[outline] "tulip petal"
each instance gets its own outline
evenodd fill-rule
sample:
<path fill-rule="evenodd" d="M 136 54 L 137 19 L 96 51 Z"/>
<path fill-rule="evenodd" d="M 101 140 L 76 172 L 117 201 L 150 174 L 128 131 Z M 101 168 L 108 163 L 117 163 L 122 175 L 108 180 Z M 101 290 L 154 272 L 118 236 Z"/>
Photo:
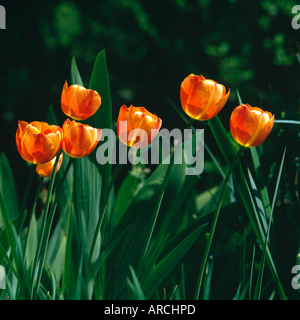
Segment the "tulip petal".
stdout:
<path fill-rule="evenodd" d="M 256 107 L 252 107 L 247 104 L 242 104 L 235 108 L 231 114 L 230 123 L 230 128 L 233 138 L 240 144 L 246 147 L 252 147 L 257 146 L 264 142 L 271 130 L 274 122 L 274 117 L 271 113 Z"/>
<path fill-rule="evenodd" d="M 28 123 L 23 121 L 19 121 L 19 126 L 16 135 L 16 142 L 18 150 L 21 156 L 27 161 L 34 163 L 44 163 L 50 161 L 58 152 L 61 146 L 61 129 L 57 126 L 49 126 L 49 124 L 42 122 L 35 121 Z"/>
<path fill-rule="evenodd" d="M 152 135 L 152 129 L 158 131 L 161 125 L 161 120 L 155 115 L 151 113 L 144 107 L 135 107 L 132 105 L 128 108 L 124 105 L 120 108 L 119 115 L 117 125 L 117 130 L 119 137 L 120 141 L 130 147 L 138 148 L 142 148 L 146 146 L 150 143 L 157 133 L 157 132 Z"/>
<path fill-rule="evenodd" d="M 92 116 L 97 111 L 101 104 L 101 98 L 97 91 L 89 89 L 87 89 L 82 86 L 76 85 L 71 85 L 69 88 L 66 81 L 62 90 L 61 99 L 61 103 L 62 111 L 68 116 L 76 120 L 84 120 Z"/>
<path fill-rule="evenodd" d="M 36 169 L 37 174 L 43 177 L 51 177 L 54 167 L 56 161 L 56 157 L 55 156 L 52 160 L 43 164 L 37 164 Z M 63 158 L 63 154 L 61 154 L 59 160 L 58 165 L 57 163 L 56 173 L 58 172 L 61 166 Z"/>
<path fill-rule="evenodd" d="M 230 91 L 230 89 L 226 95 L 226 90 L 224 86 L 212 80 L 206 79 L 202 76 L 198 76 L 191 73 L 187 78 L 185 78 L 181 85 L 180 92 L 180 97 L 183 110 L 192 118 L 203 121 L 210 119 L 216 115 L 223 107 L 227 101 Z"/>
<path fill-rule="evenodd" d="M 100 140 L 101 138 L 102 132 L 100 129 L 96 129 L 86 125 L 67 119 L 64 123 L 62 128 L 63 132 L 63 137 L 62 148 L 68 155 L 72 157 L 79 158 L 84 157 L 90 154 L 94 149 Z"/>
<path fill-rule="evenodd" d="M 266 139 L 270 133 L 272 129 L 274 121 L 274 116 L 271 117 L 271 120 L 268 115 L 268 119 L 267 122 L 265 117 L 265 119 L 261 126 L 261 130 L 260 131 L 258 136 L 257 134 L 255 141 L 251 142 L 248 141 L 249 144 L 253 147 L 257 146 L 263 143 Z"/>

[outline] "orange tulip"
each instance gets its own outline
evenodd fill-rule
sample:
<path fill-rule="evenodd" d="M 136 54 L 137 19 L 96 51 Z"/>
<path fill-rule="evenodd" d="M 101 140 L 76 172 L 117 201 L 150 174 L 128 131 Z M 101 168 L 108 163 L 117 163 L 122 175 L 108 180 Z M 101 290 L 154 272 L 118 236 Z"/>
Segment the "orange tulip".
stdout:
<path fill-rule="evenodd" d="M 63 136 L 62 147 L 65 153 L 66 153 L 70 156 L 75 158 L 79 158 L 87 156 L 93 151 L 100 140 L 102 135 L 102 130 L 91 127 L 87 125 L 83 124 L 67 119 L 64 123 L 62 128 L 63 132 Z"/>
<path fill-rule="evenodd" d="M 22 157 L 27 161 L 35 164 L 39 163 L 39 164 L 48 162 L 56 156 L 59 151 L 61 147 L 62 135 L 62 131 L 60 127 L 54 125 L 50 125 L 44 122 L 40 122 L 36 121 L 29 123 L 23 121 L 19 121 L 18 125 L 18 129 L 16 133 L 16 142 L 18 150 Z"/>
<path fill-rule="evenodd" d="M 91 90 L 78 85 L 72 85 L 68 87 L 67 81 L 66 81 L 63 88 L 61 98 L 61 106 L 64 113 L 68 116 L 76 120 L 84 120 L 92 116 L 97 111 L 101 104 L 101 98 L 97 91 Z"/>
<path fill-rule="evenodd" d="M 157 134 L 162 124 L 162 120 L 155 115 L 149 112 L 143 107 L 135 107 L 131 105 L 128 109 L 124 104 L 120 109 L 119 114 L 117 126 L 117 130 L 119 138 L 122 142 L 130 147 L 142 148 L 146 146 L 151 143 L 151 142 Z"/>
<path fill-rule="evenodd" d="M 201 75 L 200 76 L 191 74 L 185 78 L 181 85 L 180 93 L 180 97 L 181 103 L 183 109 L 187 115 L 194 119 L 203 121 L 208 120 L 216 116 L 226 103 L 230 93 L 230 88 L 227 93 L 224 86 L 212 80 L 207 79 Z"/>
<path fill-rule="evenodd" d="M 254 147 L 259 145 L 265 141 L 271 130 L 273 126 L 274 120 L 274 116 L 269 112 L 256 107 L 252 107 L 248 104 L 241 104 L 233 110 L 230 120 L 230 129 L 233 137 L 237 142 L 243 146 L 248 147 Z"/>
<path fill-rule="evenodd" d="M 36 169 L 37 174 L 41 176 L 42 177 L 51 177 L 54 167 L 56 159 L 56 157 L 53 158 L 53 159 L 46 163 L 42 164 L 37 164 Z M 56 172 L 56 174 L 59 170 L 61 166 L 63 158 L 63 154 L 61 154 L 59 158 L 59 161 L 57 165 Z"/>

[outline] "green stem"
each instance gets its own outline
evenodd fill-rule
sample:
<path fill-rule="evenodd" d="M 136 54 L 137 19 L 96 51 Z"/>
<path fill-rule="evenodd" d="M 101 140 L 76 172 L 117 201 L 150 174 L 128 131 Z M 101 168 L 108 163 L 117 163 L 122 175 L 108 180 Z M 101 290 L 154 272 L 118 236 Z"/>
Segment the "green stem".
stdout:
<path fill-rule="evenodd" d="M 71 166 L 74 160 L 74 158 L 70 157 L 67 165 L 65 169 L 64 173 L 60 182 L 60 187 L 59 185 L 58 190 L 59 192 L 65 180 Z"/>
<path fill-rule="evenodd" d="M 34 299 L 36 299 L 39 290 L 40 282 L 43 270 L 43 267 L 46 255 L 48 244 L 50 233 L 54 216 L 56 210 L 57 204 L 55 201 L 53 201 L 51 206 L 47 221 L 48 221 L 47 225 L 45 229 L 45 234 L 41 249 L 41 253 L 40 266 L 38 270 L 36 286 L 35 294 L 34 295 Z"/>
<path fill-rule="evenodd" d="M 70 157 L 69 161 L 64 171 L 63 176 L 60 182 L 60 185 L 54 190 L 54 194 L 50 210 L 48 216 L 49 216 L 47 220 L 48 221 L 47 225 L 45 229 L 45 233 L 44 239 L 42 243 L 41 252 L 40 267 L 38 271 L 36 288 L 35 295 L 35 299 L 37 296 L 38 292 L 41 278 L 43 270 L 43 267 L 46 255 L 49 239 L 51 229 L 53 221 L 57 206 L 57 200 L 56 202 L 57 197 L 60 193 L 60 191 L 74 159 Z M 56 169 L 54 166 L 54 170 L 56 171 Z"/>
<path fill-rule="evenodd" d="M 196 287 L 195 296 L 195 300 L 198 300 L 200 295 L 201 287 L 205 270 L 206 265 L 209 254 L 217 223 L 220 211 L 223 201 L 228 181 L 234 168 L 243 149 L 243 147 L 241 146 L 234 159 L 227 173 L 224 181 L 223 182 L 220 197 L 219 199 L 217 208 L 214 214 L 213 219 L 211 226 L 208 240 L 204 253 L 203 258 L 201 262 L 199 275 Z"/>
<path fill-rule="evenodd" d="M 255 301 L 256 299 L 260 300 L 262 288 L 263 277 L 265 264 L 266 256 L 270 234 L 270 231 L 273 220 L 273 214 L 276 200 L 276 196 L 278 191 L 279 183 L 281 175 L 285 156 L 286 150 L 285 148 L 283 155 L 282 161 L 279 169 L 278 178 L 276 183 L 274 195 L 272 203 L 271 211 L 267 230 L 263 252 L 261 259 L 260 267 L 257 284 L 254 297 Z"/>
<path fill-rule="evenodd" d="M 38 263 L 44 238 L 44 234 L 47 220 L 48 212 L 53 188 L 55 180 L 57 166 L 58 164 L 60 155 L 62 151 L 60 151 L 57 156 L 56 159 L 51 177 L 50 183 L 48 191 L 47 196 L 45 207 L 43 211 L 42 217 L 41 232 L 39 241 L 39 245 L 35 257 L 32 271 L 31 280 L 31 300 L 33 296 L 34 285 L 34 281 L 36 270 Z M 40 265 L 40 268 L 42 268 L 42 265 Z"/>
<path fill-rule="evenodd" d="M 26 204 L 27 203 L 30 190 L 31 189 L 35 174 L 34 174 L 35 172 L 34 167 L 31 167 L 30 170 L 30 174 L 28 179 L 27 182 L 24 194 L 21 205 L 20 209 L 20 213 L 21 219 L 19 219 L 20 222 L 18 227 L 17 227 L 20 231 L 25 220 L 27 215 L 27 211 L 25 210 Z"/>

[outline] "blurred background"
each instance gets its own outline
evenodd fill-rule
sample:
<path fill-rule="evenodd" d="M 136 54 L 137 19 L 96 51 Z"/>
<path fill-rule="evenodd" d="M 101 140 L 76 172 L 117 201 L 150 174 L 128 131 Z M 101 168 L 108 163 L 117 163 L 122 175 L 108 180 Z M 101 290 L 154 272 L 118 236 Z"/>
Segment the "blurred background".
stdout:
<path fill-rule="evenodd" d="M 299 63 L 295 56 L 299 50 L 300 31 L 292 28 L 291 21 L 294 16 L 290 11 L 297 1 L 275 0 L 250 1 L 234 0 L 205 0 L 191 1 L 183 0 L 149 1 L 128 0 L 70 1 L 63 0 L 43 1 L 31 0 L 30 4 L 25 1 L 0 1 L 6 9 L 6 30 L 0 30 L 1 55 L 0 64 L 0 113 L 1 119 L 0 150 L 5 152 L 12 166 L 21 196 L 28 175 L 27 166 L 16 150 L 15 137 L 18 120 L 31 121 L 46 121 L 48 108 L 51 103 L 57 117 L 61 122 L 66 118 L 60 108 L 60 95 L 65 80 L 69 80 L 71 59 L 74 55 L 83 80 L 87 86 L 95 58 L 100 50 L 105 49 L 110 79 L 113 108 L 113 119 L 117 120 L 119 108 L 124 105 L 144 106 L 161 117 L 165 128 L 181 128 L 185 125 L 168 102 L 167 96 L 180 108 L 179 87 L 184 78 L 191 73 L 201 74 L 225 85 L 226 89 L 231 88 L 231 97 L 220 115 L 224 126 L 228 129 L 230 113 L 238 103 L 237 89 L 243 100 L 253 106 L 259 106 L 275 114 L 276 118 L 299 119 L 299 88 L 300 82 Z M 291 167 L 291 185 L 299 166 L 299 143 L 298 128 L 284 125 L 275 127 L 265 146 L 264 156 L 270 160 L 280 161 L 284 146 L 289 144 L 287 157 Z M 211 134 L 206 130 L 205 141 L 209 143 Z M 205 128 L 205 124 L 199 122 L 197 126 Z M 266 162 L 268 175 L 270 162 Z M 209 146 L 217 152 L 213 143 Z"/>

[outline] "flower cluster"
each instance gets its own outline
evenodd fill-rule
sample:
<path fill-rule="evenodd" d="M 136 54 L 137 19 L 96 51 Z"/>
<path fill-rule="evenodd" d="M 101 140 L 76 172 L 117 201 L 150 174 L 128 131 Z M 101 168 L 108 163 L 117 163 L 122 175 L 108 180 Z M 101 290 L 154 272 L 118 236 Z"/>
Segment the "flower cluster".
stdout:
<path fill-rule="evenodd" d="M 44 122 L 35 121 L 30 123 L 23 121 L 19 121 L 16 137 L 16 142 L 19 153 L 26 161 L 36 164 L 36 172 L 43 177 L 51 177 L 56 158 L 61 149 L 71 157 L 78 158 L 84 157 L 90 154 L 94 149 L 101 138 L 101 129 L 96 129 L 73 120 L 67 119 L 61 128 L 55 125 L 50 125 Z M 92 116 L 99 108 L 101 104 L 101 98 L 98 92 L 76 85 L 68 86 L 66 81 L 61 94 L 61 107 L 63 112 L 68 116 L 76 120 L 84 120 Z M 59 170 L 64 156 L 61 152 L 57 167 L 57 171 Z"/>
<path fill-rule="evenodd" d="M 66 115 L 74 120 L 66 119 L 61 128 L 58 126 L 36 121 L 30 123 L 19 121 L 16 137 L 16 145 L 21 156 L 27 161 L 37 165 L 35 170 L 40 176 L 47 177 L 51 176 L 57 156 L 61 149 L 71 157 L 76 158 L 87 157 L 95 148 L 102 137 L 102 130 L 75 121 L 85 120 L 94 115 L 101 105 L 101 97 L 98 92 L 75 84 L 70 86 L 65 82 L 61 96 L 61 108 Z M 213 80 L 209 80 L 202 76 L 191 74 L 181 83 L 180 94 L 180 99 L 183 110 L 191 118 L 202 121 L 213 119 L 222 109 L 230 96 L 230 89 L 226 93 L 226 88 Z M 262 144 L 271 131 L 274 121 L 274 115 L 257 107 L 252 107 L 248 104 L 243 104 L 236 107 L 232 112 L 230 120 L 230 130 L 235 141 L 246 147 L 254 147 Z M 142 148 L 150 144 L 162 126 L 162 120 L 142 107 L 135 107 L 131 105 L 128 109 L 124 104 L 120 109 L 117 124 L 117 129 L 120 141 L 130 147 L 137 148 Z M 57 172 L 61 165 L 63 155 L 61 152 L 57 167 Z"/>
<path fill-rule="evenodd" d="M 75 85 L 68 86 L 67 82 L 65 82 L 61 96 L 61 106 L 62 110 L 66 115 L 74 120 L 66 119 L 61 128 L 55 125 L 50 125 L 44 122 L 35 121 L 30 123 L 23 121 L 19 121 L 16 136 L 16 144 L 19 152 L 23 159 L 36 165 L 36 172 L 43 177 L 51 177 L 57 156 L 61 149 L 69 156 L 75 158 L 80 158 L 88 156 L 95 148 L 100 140 L 102 135 L 102 130 L 94 128 L 88 125 L 75 121 L 76 120 L 85 120 L 94 115 L 101 105 L 101 96 L 97 91 L 84 88 L 83 86 Z M 126 131 L 120 129 L 120 140 L 130 147 L 135 147 L 136 136 L 140 133 L 141 129 L 147 134 L 142 139 L 139 148 L 148 145 L 155 136 L 150 136 L 152 129 L 159 130 L 162 123 L 161 119 L 147 111 L 144 107 L 135 107 L 131 105 L 128 109 L 124 104 L 120 109 L 118 120 L 118 129 L 123 128 L 122 123 L 126 122 Z M 61 153 L 57 166 L 56 172 L 60 169 L 63 158 L 63 153 Z"/>
<path fill-rule="evenodd" d="M 181 85 L 180 96 L 182 107 L 186 114 L 192 118 L 198 120 L 208 120 L 217 115 L 227 102 L 230 93 L 230 89 L 226 94 L 226 90 L 224 86 L 212 80 L 209 80 L 201 76 L 191 74 L 185 78 Z M 247 147 L 254 147 L 263 143 L 269 134 L 273 126 L 274 120 L 274 115 L 257 107 L 252 107 L 248 104 L 242 104 L 233 109 L 230 119 L 230 127 L 231 133 L 235 141 L 241 145 Z"/>

